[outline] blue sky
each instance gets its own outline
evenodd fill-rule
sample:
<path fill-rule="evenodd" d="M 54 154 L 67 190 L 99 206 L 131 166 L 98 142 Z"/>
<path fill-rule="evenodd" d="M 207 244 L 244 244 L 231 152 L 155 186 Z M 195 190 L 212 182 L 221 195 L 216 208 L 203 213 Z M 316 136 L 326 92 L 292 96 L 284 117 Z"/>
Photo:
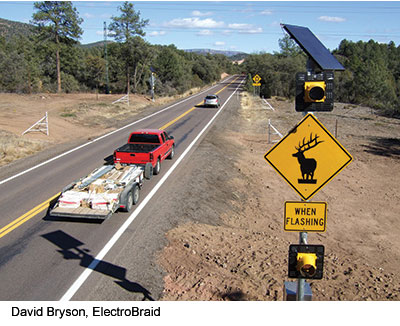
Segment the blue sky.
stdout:
<path fill-rule="evenodd" d="M 321 41 L 326 47 L 332 50 L 338 47 L 341 40 L 364 41 L 373 40 L 384 43 L 394 41 L 397 47 L 400 43 L 400 1 L 307 1 L 277 1 L 273 2 L 259 1 L 134 1 L 134 8 L 141 13 L 142 19 L 149 19 L 145 39 L 152 44 L 174 44 L 180 49 L 207 48 L 247 52 L 251 53 L 279 51 L 278 40 L 285 35 L 279 23 L 303 26 L 308 27 Z M 119 16 L 118 8 L 123 2 L 111 1 L 73 1 L 73 5 L 77 8 L 80 16 L 84 21 L 81 26 L 84 31 L 80 41 L 85 44 L 103 40 L 103 24 L 111 22 L 111 16 Z M 0 18 L 28 23 L 31 19 L 34 11 L 33 2 L 23 1 L 0 1 Z"/>

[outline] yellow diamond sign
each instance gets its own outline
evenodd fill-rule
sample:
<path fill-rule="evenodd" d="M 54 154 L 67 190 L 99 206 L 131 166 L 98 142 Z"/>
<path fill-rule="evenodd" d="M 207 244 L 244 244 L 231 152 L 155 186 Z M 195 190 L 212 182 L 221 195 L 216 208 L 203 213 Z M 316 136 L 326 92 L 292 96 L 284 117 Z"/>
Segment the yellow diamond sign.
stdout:
<path fill-rule="evenodd" d="M 352 157 L 347 151 L 312 114 L 308 114 L 279 142 L 263 156 L 266 160 L 289 184 L 304 200 L 308 200 L 327 184 L 331 180 L 345 167 L 352 161 Z"/>
<path fill-rule="evenodd" d="M 261 80 L 261 78 L 258 74 L 254 76 L 253 79 L 254 83 L 259 83 Z"/>

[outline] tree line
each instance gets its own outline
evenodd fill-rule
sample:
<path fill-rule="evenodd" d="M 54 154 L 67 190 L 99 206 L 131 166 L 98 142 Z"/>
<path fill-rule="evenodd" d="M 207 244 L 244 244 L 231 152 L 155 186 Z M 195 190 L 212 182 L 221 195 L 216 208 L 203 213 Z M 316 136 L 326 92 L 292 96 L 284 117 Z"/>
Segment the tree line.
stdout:
<path fill-rule="evenodd" d="M 335 72 L 335 85 L 334 94 L 336 102 L 366 105 L 375 109 L 382 114 L 394 117 L 400 117 L 400 46 L 396 47 L 393 41 L 385 45 L 372 40 L 366 42 L 362 41 L 354 42 L 343 39 L 336 50 L 332 52 L 338 60 L 346 69 L 342 72 Z M 307 57 L 297 45 L 287 35 L 285 37 L 279 40 L 280 52 L 272 54 L 265 53 L 253 54 L 246 58 L 243 69 L 248 73 L 246 88 L 253 93 L 252 78 L 256 73 L 263 79 L 260 88 L 260 95 L 265 97 L 278 96 L 289 98 L 295 98 L 295 74 L 306 70 Z"/>
<path fill-rule="evenodd" d="M 126 2 L 119 8 L 120 16 L 112 17 L 108 29 L 108 36 L 114 40 L 91 47 L 81 46 L 78 41 L 83 32 L 80 26 L 82 20 L 70 1 L 45 1 L 33 3 L 35 11 L 31 22 L 34 27 L 30 33 L 15 34 L 12 38 L 0 37 L 0 92 L 32 93 L 43 92 L 83 92 L 146 93 L 150 91 L 149 79 L 153 70 L 155 74 L 155 92 L 159 95 L 172 95 L 219 80 L 222 72 L 233 73 L 236 68 L 225 55 L 202 55 L 179 50 L 173 45 L 166 46 L 152 45 L 143 39 L 145 27 L 149 21 L 140 18 L 140 12 L 136 11 L 132 3 Z"/>
<path fill-rule="evenodd" d="M 236 66 L 225 56 L 220 54 L 204 55 L 179 50 L 173 45 L 166 46 L 152 45 L 143 39 L 148 20 L 142 19 L 132 3 L 126 2 L 118 8 L 120 15 L 111 18 L 111 23 L 108 27 L 108 36 L 114 40 L 89 47 L 80 45 L 78 41 L 83 32 L 80 26 L 82 20 L 70 1 L 45 1 L 34 3 L 35 12 L 27 33 L 17 33 L 12 37 L 0 37 L 0 92 L 34 93 L 39 92 L 103 92 L 122 93 L 131 92 L 144 94 L 150 91 L 151 70 L 155 72 L 155 93 L 159 95 L 172 95 L 219 80 L 222 72 L 233 73 L 243 72 L 248 73 L 247 90 L 253 91 L 251 76 L 258 74 L 262 79 L 259 95 L 266 97 L 279 96 L 292 99 L 295 95 L 295 73 L 305 71 L 307 57 L 288 35 L 279 40 L 280 52 L 252 54 L 246 57 L 244 65 Z M 400 47 L 396 47 L 394 43 L 383 44 L 371 40 L 367 42 L 353 42 L 344 39 L 333 53 L 347 70 L 335 73 L 335 101 L 366 105 L 374 108 L 387 115 L 400 117 Z"/>

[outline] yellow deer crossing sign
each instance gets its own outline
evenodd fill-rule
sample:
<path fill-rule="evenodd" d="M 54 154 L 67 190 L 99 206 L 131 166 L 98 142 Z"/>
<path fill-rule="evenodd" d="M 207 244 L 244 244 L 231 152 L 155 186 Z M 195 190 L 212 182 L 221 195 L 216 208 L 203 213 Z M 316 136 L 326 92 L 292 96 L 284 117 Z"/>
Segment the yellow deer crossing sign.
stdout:
<path fill-rule="evenodd" d="M 253 78 L 253 82 L 254 80 L 253 86 L 261 86 L 260 80 L 261 82 L 261 78 L 257 73 Z"/>
<path fill-rule="evenodd" d="M 279 142 L 269 151 L 263 156 L 266 160 L 289 184 L 304 200 L 308 200 L 327 184 L 331 180 L 345 167 L 352 161 L 352 157 L 347 151 L 312 114 L 308 114 Z"/>

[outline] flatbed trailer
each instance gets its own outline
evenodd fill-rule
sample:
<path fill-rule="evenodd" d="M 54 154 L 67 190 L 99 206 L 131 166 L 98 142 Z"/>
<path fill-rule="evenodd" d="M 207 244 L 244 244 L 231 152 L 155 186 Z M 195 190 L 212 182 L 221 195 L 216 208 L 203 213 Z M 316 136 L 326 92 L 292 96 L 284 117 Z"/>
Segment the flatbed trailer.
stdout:
<path fill-rule="evenodd" d="M 139 165 L 122 165 L 117 163 L 113 165 L 104 165 L 96 169 L 88 175 L 72 183 L 63 189 L 55 205 L 50 211 L 50 215 L 67 218 L 73 218 L 106 219 L 119 209 L 129 212 L 133 205 L 137 204 L 139 200 L 139 193 L 145 179 L 151 179 L 153 172 L 151 163 L 147 163 L 145 166 Z"/>

